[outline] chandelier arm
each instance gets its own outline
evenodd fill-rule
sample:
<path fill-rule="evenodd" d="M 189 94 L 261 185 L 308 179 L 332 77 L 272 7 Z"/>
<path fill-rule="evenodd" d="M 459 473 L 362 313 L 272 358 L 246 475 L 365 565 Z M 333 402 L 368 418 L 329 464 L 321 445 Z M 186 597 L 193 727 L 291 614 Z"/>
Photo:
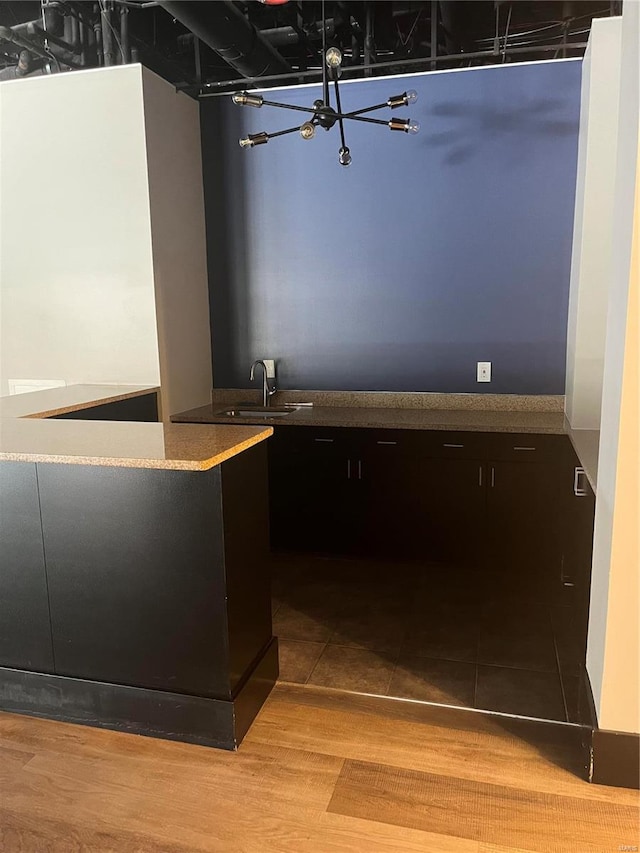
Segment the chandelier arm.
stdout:
<path fill-rule="evenodd" d="M 351 117 L 359 115 L 388 107 L 387 101 L 383 103 L 379 104 L 369 107 L 352 111 L 346 114 Z"/>
<path fill-rule="evenodd" d="M 342 113 L 338 111 L 331 112 L 331 117 L 340 120 L 345 119 L 364 122 L 381 125 L 388 126 L 388 122 L 383 120 L 370 118 L 360 115 L 361 112 L 369 110 L 373 108 L 368 108 L 368 110 L 359 111 L 357 113 Z M 269 106 L 308 113 L 313 115 L 322 114 L 322 108 L 312 107 L 306 107 L 297 105 L 285 104 L 266 100 L 262 102 L 264 106 Z"/>
<path fill-rule="evenodd" d="M 307 107 L 295 105 L 286 104 L 265 100 L 264 100 L 262 105 L 292 110 L 315 114 L 318 110 L 314 107 Z"/>
<path fill-rule="evenodd" d="M 271 133 L 267 133 L 267 137 L 270 139 L 292 133 L 300 131 L 300 126 L 296 126 L 291 128 Z"/>
<path fill-rule="evenodd" d="M 349 113 L 345 114 L 336 113 L 335 117 L 339 119 L 343 119 L 364 122 L 389 127 L 389 122 L 384 120 L 369 118 L 368 117 L 350 114 Z"/>
<path fill-rule="evenodd" d="M 338 76 L 337 69 L 332 69 L 332 75 L 334 83 L 337 113 L 341 115 L 342 111 L 339 91 Z M 343 118 L 339 118 L 338 120 L 341 139 L 341 144 L 344 149 L 346 147 Z"/>
<path fill-rule="evenodd" d="M 322 109 L 314 107 L 306 107 L 275 102 L 265 100 L 263 103 L 264 106 L 270 106 L 304 112 L 314 114 L 322 113 Z M 388 126 L 388 122 L 382 120 L 364 117 L 357 114 L 335 112 L 331 114 L 333 118 L 340 119 L 346 119 L 372 123 Z"/>

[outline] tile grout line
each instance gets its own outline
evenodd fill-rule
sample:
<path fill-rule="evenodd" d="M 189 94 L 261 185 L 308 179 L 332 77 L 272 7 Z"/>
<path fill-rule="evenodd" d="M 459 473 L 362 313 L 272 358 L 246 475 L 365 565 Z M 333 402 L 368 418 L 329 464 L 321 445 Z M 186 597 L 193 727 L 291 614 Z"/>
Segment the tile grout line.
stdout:
<path fill-rule="evenodd" d="M 304 681 L 304 685 L 310 684 L 308 683 L 315 670 L 319 662 L 326 650 L 329 644 L 325 642 L 321 651 L 312 667 L 307 676 L 306 680 Z"/>
<path fill-rule="evenodd" d="M 562 676 L 558 649 L 556 639 L 556 633 L 552 623 L 552 630 L 554 649 L 556 660 L 556 672 L 559 681 L 566 722 L 570 722 L 568 708 L 564 686 L 564 682 Z"/>
<path fill-rule="evenodd" d="M 477 709 L 477 693 L 478 683 L 479 661 L 480 635 L 480 630 L 479 628 L 477 637 L 476 648 L 475 675 L 474 683 L 473 702 L 473 707 Z"/>
<path fill-rule="evenodd" d="M 402 652 L 402 648 L 404 641 L 404 637 L 399 646 L 395 662 L 387 686 L 384 696 L 390 696 L 389 692 L 394 678 L 398 668 L 399 662 Z"/>

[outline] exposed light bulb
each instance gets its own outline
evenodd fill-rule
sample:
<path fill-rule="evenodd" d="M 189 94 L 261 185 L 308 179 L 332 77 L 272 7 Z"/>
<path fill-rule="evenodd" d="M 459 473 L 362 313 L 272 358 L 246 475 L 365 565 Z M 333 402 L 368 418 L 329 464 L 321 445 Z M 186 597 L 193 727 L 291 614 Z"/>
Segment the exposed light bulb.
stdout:
<path fill-rule="evenodd" d="M 315 126 L 309 121 L 304 123 L 300 128 L 300 134 L 303 139 L 307 140 L 312 139 L 315 135 Z"/>
<path fill-rule="evenodd" d="M 400 95 L 390 97 L 387 101 L 387 105 L 392 109 L 414 103 L 417 101 L 418 96 L 416 90 L 409 90 Z"/>
<path fill-rule="evenodd" d="M 256 134 L 250 134 L 246 137 L 239 139 L 239 144 L 241 148 L 250 148 L 260 144 L 266 144 L 269 140 L 269 135 L 265 132 L 261 132 Z"/>
<path fill-rule="evenodd" d="M 420 126 L 418 122 L 407 119 L 393 118 L 389 120 L 388 125 L 391 130 L 398 131 L 402 131 L 406 133 L 416 134 L 419 132 Z"/>
<path fill-rule="evenodd" d="M 396 109 L 398 107 L 406 105 L 405 96 L 404 94 L 402 95 L 394 96 L 390 97 L 387 101 L 387 106 L 392 109 Z"/>
<path fill-rule="evenodd" d="M 349 148 L 345 146 L 339 149 L 339 161 L 341 165 L 348 167 L 351 163 L 352 159 Z"/>
<path fill-rule="evenodd" d="M 263 104 L 263 97 L 259 95 L 251 95 L 246 92 L 239 92 L 232 95 L 233 104 L 245 106 L 244 105 L 255 107 L 261 107 Z"/>
<path fill-rule="evenodd" d="M 325 56 L 325 60 L 328 67 L 336 69 L 339 68 L 342 63 L 342 54 L 340 50 L 336 47 L 330 47 L 326 52 Z"/>

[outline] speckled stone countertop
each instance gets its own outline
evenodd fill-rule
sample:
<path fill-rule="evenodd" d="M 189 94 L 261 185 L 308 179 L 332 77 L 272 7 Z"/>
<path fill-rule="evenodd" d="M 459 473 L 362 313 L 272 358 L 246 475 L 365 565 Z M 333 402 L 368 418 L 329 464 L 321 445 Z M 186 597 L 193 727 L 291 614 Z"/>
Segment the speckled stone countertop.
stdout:
<path fill-rule="evenodd" d="M 316 426 L 488 432 L 568 435 L 592 488 L 596 489 L 599 435 L 598 431 L 574 430 L 564 416 L 564 396 L 558 395 L 447 394 L 402 392 L 280 391 L 271 400 L 272 405 L 292 405 L 298 402 L 311 402 L 314 406 L 301 408 L 282 418 L 264 419 L 249 419 L 223 416 L 219 413 L 242 402 L 254 405 L 261 403 L 261 392 L 253 389 L 213 389 L 212 404 L 173 416 L 173 422 L 226 423 L 267 423 L 280 426 Z"/>
<path fill-rule="evenodd" d="M 228 417 L 220 414 L 225 408 L 216 403 L 172 416 L 172 420 L 177 423 L 266 423 L 281 426 L 311 426 L 460 431 L 548 434 L 564 434 L 564 414 L 560 412 L 445 409 L 411 409 L 384 407 L 346 406 L 314 406 L 310 408 L 300 408 L 283 417 L 269 419 Z"/>
<path fill-rule="evenodd" d="M 56 463 L 119 467 L 196 471 L 208 470 L 269 437 L 273 432 L 271 426 L 145 423 L 112 421 L 52 420 L 53 415 L 76 411 L 157 391 L 156 387 L 136 386 L 98 386 L 82 385 L 0 398 L 0 460 Z"/>
<path fill-rule="evenodd" d="M 434 409 L 446 411 L 461 410 L 472 411 L 545 412 L 564 412 L 564 395 L 526 395 L 504 394 L 359 391 L 280 390 L 271 399 L 271 405 L 291 405 L 297 402 L 311 402 L 316 407 L 344 408 L 397 409 Z M 212 389 L 211 404 L 219 409 L 242 401 L 261 404 L 262 392 L 256 389 Z"/>
<path fill-rule="evenodd" d="M 28 393 L 0 397 L 0 418 L 48 418 L 97 406 L 155 393 L 161 390 L 156 386 L 126 385 L 105 385 L 77 384 Z"/>

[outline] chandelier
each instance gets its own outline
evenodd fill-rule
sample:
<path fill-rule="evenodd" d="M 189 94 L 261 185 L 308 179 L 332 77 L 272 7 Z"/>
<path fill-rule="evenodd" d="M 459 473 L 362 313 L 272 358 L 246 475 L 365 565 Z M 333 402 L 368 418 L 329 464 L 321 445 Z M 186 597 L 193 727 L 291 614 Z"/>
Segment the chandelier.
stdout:
<path fill-rule="evenodd" d="M 311 140 L 315 135 L 317 126 L 329 132 L 337 123 L 340 131 L 341 144 L 338 154 L 339 163 L 344 166 L 349 166 L 352 161 L 350 149 L 346 146 L 344 121 L 356 121 L 385 127 L 391 130 L 412 134 L 418 133 L 420 128 L 417 121 L 393 117 L 387 121 L 363 115 L 384 108 L 394 109 L 417 102 L 417 92 L 410 90 L 400 95 L 391 97 L 385 102 L 357 110 L 344 113 L 341 106 L 339 83 L 343 56 L 339 48 L 333 46 L 326 49 L 326 26 L 323 27 L 322 99 L 315 100 L 312 107 L 285 104 L 265 99 L 262 95 L 252 94 L 245 91 L 234 93 L 232 99 L 234 104 L 259 108 L 267 106 L 306 113 L 310 115 L 302 124 L 272 133 L 262 132 L 248 135 L 239 140 L 240 147 L 248 149 L 266 143 L 271 139 L 297 132 L 305 140 Z M 330 102 L 330 83 L 333 83 L 335 92 L 335 109 Z"/>

